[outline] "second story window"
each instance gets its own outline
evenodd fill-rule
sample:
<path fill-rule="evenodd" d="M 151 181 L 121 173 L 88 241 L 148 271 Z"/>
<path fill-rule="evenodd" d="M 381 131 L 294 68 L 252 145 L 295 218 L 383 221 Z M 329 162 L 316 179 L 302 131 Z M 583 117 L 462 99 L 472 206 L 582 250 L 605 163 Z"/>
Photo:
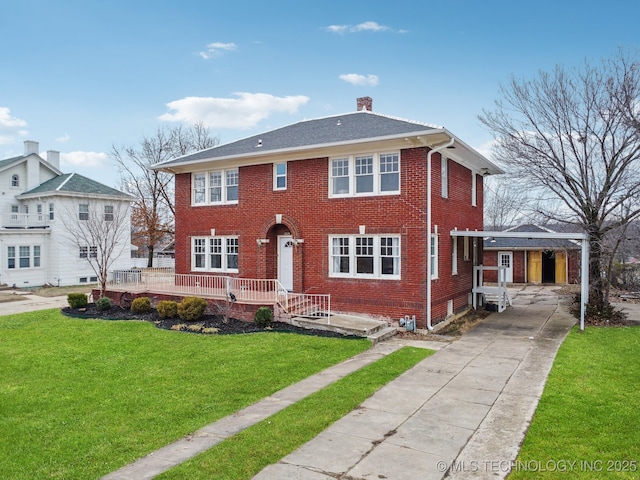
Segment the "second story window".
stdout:
<path fill-rule="evenodd" d="M 441 194 L 442 198 L 448 198 L 448 160 L 446 156 L 441 156 Z"/>
<path fill-rule="evenodd" d="M 11 186 L 14 187 L 18 187 L 20 186 L 19 175 L 15 174 L 11 176 Z"/>
<path fill-rule="evenodd" d="M 113 221 L 114 219 L 114 207 L 111 205 L 105 205 L 104 208 L 104 220 L 107 221 Z"/>
<path fill-rule="evenodd" d="M 89 205 L 87 204 L 79 204 L 79 220 L 86 221 L 89 219 Z"/>
<path fill-rule="evenodd" d="M 388 153 L 372 154 L 330 159 L 329 172 L 330 179 L 329 186 L 329 197 L 367 196 L 396 194 L 400 193 L 400 155 L 396 152 Z"/>
<path fill-rule="evenodd" d="M 192 176 L 192 205 L 236 204 L 238 200 L 239 174 L 238 169 L 216 170 L 215 171 L 194 173 Z"/>
<path fill-rule="evenodd" d="M 54 220 L 54 205 L 53 203 L 49 203 L 49 220 L 52 221 Z"/>
<path fill-rule="evenodd" d="M 273 186 L 274 190 L 287 190 L 287 163 L 278 163 L 274 164 L 274 168 L 273 172 L 274 178 L 274 184 Z"/>

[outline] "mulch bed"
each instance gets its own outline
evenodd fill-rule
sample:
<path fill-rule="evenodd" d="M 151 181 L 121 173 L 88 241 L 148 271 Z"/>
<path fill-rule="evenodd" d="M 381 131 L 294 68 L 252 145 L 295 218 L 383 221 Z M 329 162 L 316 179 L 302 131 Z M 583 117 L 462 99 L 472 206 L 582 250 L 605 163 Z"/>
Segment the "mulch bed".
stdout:
<path fill-rule="evenodd" d="M 74 309 L 67 307 L 62 308 L 60 312 L 69 317 L 85 319 L 120 320 L 128 320 L 145 321 L 153 323 L 156 327 L 161 329 L 203 334 L 244 334 L 262 332 L 281 332 L 302 334 L 333 338 L 362 338 L 358 337 L 345 335 L 335 332 L 313 329 L 307 329 L 282 322 L 273 322 L 271 327 L 266 329 L 260 327 L 254 323 L 231 318 L 225 324 L 223 316 L 206 314 L 199 320 L 195 322 L 186 322 L 179 318 L 163 319 L 159 317 L 156 310 L 152 309 L 149 313 L 139 314 L 133 312 L 129 309 L 124 309 L 118 306 L 113 306 L 107 310 L 98 310 L 95 304 L 89 304 L 86 308 Z"/>

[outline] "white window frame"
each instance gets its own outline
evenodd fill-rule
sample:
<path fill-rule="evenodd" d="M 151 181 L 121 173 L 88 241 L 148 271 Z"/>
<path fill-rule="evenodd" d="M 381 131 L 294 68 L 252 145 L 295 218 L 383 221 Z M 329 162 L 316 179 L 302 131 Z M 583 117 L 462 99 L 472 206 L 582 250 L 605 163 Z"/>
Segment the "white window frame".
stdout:
<path fill-rule="evenodd" d="M 54 208 L 54 203 L 49 203 L 49 220 L 52 221 L 53 221 L 55 217 Z"/>
<path fill-rule="evenodd" d="M 7 260 L 6 265 L 8 270 L 21 270 L 39 268 L 41 267 L 42 257 L 42 249 L 41 245 L 37 244 L 35 245 L 8 245 L 6 250 L 7 254 Z"/>
<path fill-rule="evenodd" d="M 401 236 L 397 234 L 377 234 L 375 235 L 332 235 L 328 236 L 329 252 L 329 278 L 357 278 L 379 280 L 401 280 Z M 367 257 L 373 256 L 373 273 L 357 273 L 358 257 Z M 385 258 L 393 258 L 394 273 L 383 273 L 383 263 Z M 371 246 L 372 253 L 363 254 L 362 249 Z M 335 271 L 348 265 L 348 272 Z M 385 245 L 389 240 L 393 241 L 391 245 Z M 359 244 L 365 239 L 367 244 Z M 343 262 L 346 257 L 349 263 Z M 391 254 L 388 253 L 391 248 Z"/>
<path fill-rule="evenodd" d="M 18 174 L 13 174 L 11 178 L 11 187 L 18 188 L 20 185 L 20 178 Z"/>
<path fill-rule="evenodd" d="M 201 206 L 224 205 L 237 204 L 239 199 L 229 199 L 230 193 L 234 189 L 239 190 L 239 168 L 224 169 L 196 172 L 192 173 L 191 200 L 192 206 Z M 220 190 L 220 200 L 212 200 L 212 194 L 215 188 Z"/>
<path fill-rule="evenodd" d="M 279 163 L 273 163 L 273 191 L 280 191 L 287 190 L 287 173 L 288 167 L 287 162 L 283 162 Z M 281 183 L 281 185 L 278 184 Z"/>
<path fill-rule="evenodd" d="M 476 173 L 472 171 L 471 194 L 471 205 L 474 207 L 478 206 L 477 205 L 477 177 Z"/>
<path fill-rule="evenodd" d="M 79 204 L 78 213 L 78 219 L 81 221 L 85 221 L 89 220 L 89 205 L 87 204 L 81 204 L 83 203 Z"/>
<path fill-rule="evenodd" d="M 439 243 L 437 230 L 437 226 L 435 226 L 434 231 L 430 237 L 430 252 L 429 252 L 431 260 L 431 279 L 439 279 L 439 264 L 438 266 Z"/>
<path fill-rule="evenodd" d="M 105 205 L 104 208 L 104 221 L 113 221 L 114 219 L 114 206 L 112 205 Z"/>
<path fill-rule="evenodd" d="M 449 171 L 448 164 L 448 159 L 445 155 L 441 155 L 441 194 L 442 198 L 448 198 L 448 175 Z"/>
<path fill-rule="evenodd" d="M 7 246 L 7 269 L 12 269 L 10 270 L 17 269 L 18 265 L 16 261 L 16 247 L 14 246 Z"/>
<path fill-rule="evenodd" d="M 203 271 L 238 273 L 239 249 L 239 236 L 206 236 L 204 237 L 192 237 L 191 246 L 191 271 Z M 213 267 L 213 257 L 220 255 L 220 267 Z M 202 266 L 197 266 L 197 260 L 201 257 L 202 261 Z"/>
<path fill-rule="evenodd" d="M 458 275 L 458 237 L 454 236 L 450 238 L 452 238 L 452 261 L 451 272 L 452 276 L 454 275 Z"/>
<path fill-rule="evenodd" d="M 328 198 L 337 198 L 371 196 L 396 195 L 401 194 L 401 157 L 400 152 L 390 151 L 391 152 L 368 153 L 330 158 L 328 163 L 329 187 Z M 357 192 L 358 180 L 366 177 L 372 177 L 372 190 Z M 389 175 L 397 176 L 397 189 L 391 190 L 384 190 L 384 177 Z M 346 178 L 348 187 L 347 192 L 335 193 L 335 184 L 337 179 L 341 179 L 343 184 Z M 389 170 L 389 166 L 395 169 L 397 164 L 397 170 Z"/>

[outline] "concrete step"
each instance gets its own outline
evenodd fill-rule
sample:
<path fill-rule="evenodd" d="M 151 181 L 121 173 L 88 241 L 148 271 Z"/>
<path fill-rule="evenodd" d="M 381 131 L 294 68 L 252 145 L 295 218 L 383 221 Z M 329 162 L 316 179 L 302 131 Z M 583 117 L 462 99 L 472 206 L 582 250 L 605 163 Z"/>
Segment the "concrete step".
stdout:
<path fill-rule="evenodd" d="M 291 323 L 302 327 L 316 329 L 339 332 L 345 335 L 352 335 L 364 337 L 368 337 L 389 326 L 386 322 L 362 317 L 338 314 L 329 316 L 331 317 L 317 318 L 291 317 Z"/>
<path fill-rule="evenodd" d="M 389 326 L 379 330 L 373 334 L 367 337 L 372 343 L 374 345 L 378 343 L 389 339 L 396 335 L 398 328 Z"/>

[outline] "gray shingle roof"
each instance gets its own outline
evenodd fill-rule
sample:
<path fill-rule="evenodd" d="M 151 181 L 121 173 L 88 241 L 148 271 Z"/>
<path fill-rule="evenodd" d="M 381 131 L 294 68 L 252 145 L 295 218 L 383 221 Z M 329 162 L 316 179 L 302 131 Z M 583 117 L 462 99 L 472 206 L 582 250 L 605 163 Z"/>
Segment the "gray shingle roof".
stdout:
<path fill-rule="evenodd" d="M 126 198 L 131 198 L 130 196 L 120 191 L 83 176 L 76 173 L 70 174 L 63 174 L 53 178 L 22 194 L 25 195 L 51 193 L 67 193 L 94 194 L 116 196 Z"/>
<path fill-rule="evenodd" d="M 301 121 L 297 123 L 233 142 L 215 147 L 161 163 L 162 167 L 185 163 L 193 161 L 255 154 L 259 151 L 273 151 L 311 146 L 318 146 L 369 139 L 441 129 L 442 127 L 395 118 L 363 110 L 357 112 L 316 119 Z"/>
<path fill-rule="evenodd" d="M 14 157 L 2 160 L 0 160 L 0 169 L 4 168 L 4 167 L 12 164 L 18 160 L 22 159 L 25 157 L 21 155 L 21 156 Z"/>
<path fill-rule="evenodd" d="M 483 244 L 485 249 L 499 249 L 510 250 L 514 249 L 525 250 L 540 250 L 573 249 L 581 249 L 580 245 L 573 241 L 561 239 L 513 238 L 506 238 L 497 237 L 493 238 L 485 238 Z M 552 230 L 543 228 L 539 226 L 531 224 L 522 225 L 506 230 L 510 232 L 555 232 Z"/>

